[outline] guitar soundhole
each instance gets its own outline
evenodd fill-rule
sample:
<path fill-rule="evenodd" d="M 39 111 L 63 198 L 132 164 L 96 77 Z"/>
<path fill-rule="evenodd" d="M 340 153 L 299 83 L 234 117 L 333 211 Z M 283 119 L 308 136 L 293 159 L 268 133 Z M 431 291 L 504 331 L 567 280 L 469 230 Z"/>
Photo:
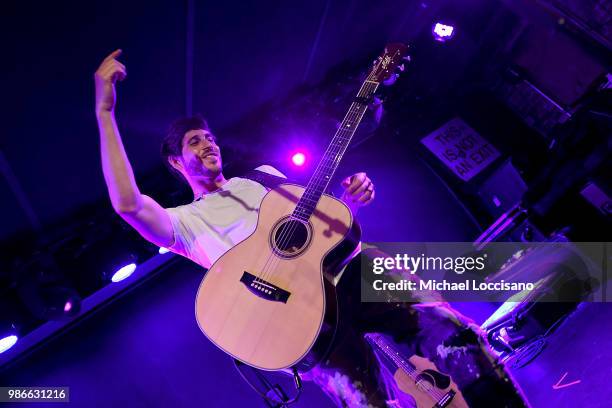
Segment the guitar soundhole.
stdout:
<path fill-rule="evenodd" d="M 434 387 L 433 383 L 430 378 L 419 378 L 416 383 L 417 387 L 423 392 L 427 392 L 433 389 Z"/>
<path fill-rule="evenodd" d="M 272 240 L 271 244 L 275 252 L 278 255 L 284 258 L 293 258 L 303 252 L 309 246 L 311 235 L 310 226 L 307 224 L 295 219 L 285 218 L 278 223 L 272 232 L 271 239 Z"/>

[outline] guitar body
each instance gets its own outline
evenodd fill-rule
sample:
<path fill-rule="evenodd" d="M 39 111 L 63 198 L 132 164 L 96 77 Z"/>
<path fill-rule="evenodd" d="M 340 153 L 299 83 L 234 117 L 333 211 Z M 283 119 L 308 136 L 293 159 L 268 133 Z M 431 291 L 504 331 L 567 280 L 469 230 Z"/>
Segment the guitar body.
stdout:
<path fill-rule="evenodd" d="M 438 405 L 438 401 L 431 396 L 429 392 L 434 391 L 441 396 L 446 394 L 450 391 L 459 389 L 449 376 L 440 373 L 434 364 L 428 360 L 419 356 L 413 355 L 408 360 L 416 369 L 418 374 L 415 381 L 403 368 L 398 368 L 394 374 L 394 378 L 400 390 L 412 396 L 415 400 L 417 408 L 431 408 Z M 459 408 L 469 408 L 461 393 L 456 391 L 449 403 L 444 407 Z"/>
<path fill-rule="evenodd" d="M 392 77 L 404 59 L 407 48 L 403 43 L 388 44 L 371 69 L 313 174 L 306 188 L 291 184 L 283 184 L 269 191 L 261 203 L 256 229 L 250 236 L 229 250 L 213 264 L 201 282 L 196 299 L 196 319 L 201 330 L 214 344 L 233 357 L 255 368 L 266 370 L 282 370 L 292 368 L 305 371 L 313 367 L 329 351 L 337 325 L 337 304 L 334 292 L 324 277 L 324 272 L 334 273 L 354 250 L 359 241 L 359 229 L 349 209 L 345 204 L 324 192 L 380 84 Z"/>
<path fill-rule="evenodd" d="M 197 321 L 201 330 L 214 344 L 233 357 L 254 367 L 265 370 L 278 370 L 293 367 L 306 371 L 319 361 L 329 348 L 336 325 L 336 300 L 332 287 L 322 275 L 325 270 L 338 266 L 354 249 L 359 240 L 359 230 L 348 207 L 340 201 L 328 195 L 322 195 L 310 217 L 304 221 L 291 216 L 305 191 L 303 187 L 291 184 L 282 184 L 267 193 L 262 202 L 255 231 L 246 239 L 232 248 L 213 264 L 200 284 L 195 304 Z"/>

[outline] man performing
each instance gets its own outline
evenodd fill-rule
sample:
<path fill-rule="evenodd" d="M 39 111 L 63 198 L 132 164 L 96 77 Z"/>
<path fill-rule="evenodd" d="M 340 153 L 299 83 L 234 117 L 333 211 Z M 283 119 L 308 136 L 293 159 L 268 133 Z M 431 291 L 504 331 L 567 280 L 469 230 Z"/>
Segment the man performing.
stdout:
<path fill-rule="evenodd" d="M 262 185 L 250 179 L 236 177 L 228 179 L 223 176 L 221 153 L 214 137 L 205 120 L 198 116 L 176 120 L 163 142 L 162 155 L 167 164 L 187 182 L 193 192 L 194 202 L 174 208 L 163 208 L 152 198 L 140 193 L 120 136 L 114 113 L 116 98 L 115 83 L 126 78 L 126 67 L 117 60 L 122 51 L 117 50 L 105 58 L 95 74 L 96 98 L 96 112 L 99 129 L 103 172 L 114 210 L 147 240 L 188 258 L 205 268 L 209 268 L 224 253 L 250 235 L 255 229 L 260 204 L 268 190 Z M 383 335 L 413 354 L 429 359 L 441 371 L 450 375 L 470 407 L 522 407 L 527 405 L 503 368 L 488 354 L 486 346 L 468 320 L 442 302 L 417 304 L 360 303 L 359 257 L 355 257 L 347 266 L 337 286 L 340 303 L 348 306 L 349 313 L 341 315 L 340 327 L 331 352 L 327 359 L 306 374 L 306 378 L 316 382 L 338 406 L 361 407 L 416 407 L 412 397 L 403 391 L 379 354 L 374 352 L 364 337 L 372 333 Z M 342 181 L 344 191 L 341 198 L 355 216 L 359 208 L 372 202 L 375 196 L 373 182 L 363 173 L 358 173 Z M 263 166 L 258 169 L 276 176 L 284 176 L 271 166 Z"/>

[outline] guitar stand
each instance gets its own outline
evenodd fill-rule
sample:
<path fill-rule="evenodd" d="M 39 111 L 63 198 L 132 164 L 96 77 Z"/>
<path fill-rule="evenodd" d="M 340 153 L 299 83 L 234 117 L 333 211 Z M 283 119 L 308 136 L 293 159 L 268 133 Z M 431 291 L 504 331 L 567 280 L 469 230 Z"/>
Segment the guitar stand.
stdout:
<path fill-rule="evenodd" d="M 259 396 L 263 398 L 266 405 L 271 408 L 282 408 L 296 402 L 300 397 L 302 390 L 302 381 L 296 368 L 292 368 L 294 382 L 296 389 L 296 394 L 291 398 L 286 394 L 282 387 L 278 384 L 272 384 L 261 372 L 261 371 L 238 360 L 234 359 L 234 365 L 242 378 Z M 259 382 L 259 388 L 253 384 L 245 374 L 244 369 L 248 369 Z"/>

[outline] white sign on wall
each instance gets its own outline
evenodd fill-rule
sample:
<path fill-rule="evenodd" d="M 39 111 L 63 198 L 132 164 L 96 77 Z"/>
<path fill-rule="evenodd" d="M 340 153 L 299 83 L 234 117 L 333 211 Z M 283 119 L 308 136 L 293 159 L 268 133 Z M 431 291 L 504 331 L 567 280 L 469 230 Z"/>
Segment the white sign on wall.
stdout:
<path fill-rule="evenodd" d="M 425 146 L 462 180 L 467 181 L 482 171 L 500 155 L 499 151 L 485 139 L 470 127 L 460 118 L 455 118 L 450 121 L 421 140 Z"/>

